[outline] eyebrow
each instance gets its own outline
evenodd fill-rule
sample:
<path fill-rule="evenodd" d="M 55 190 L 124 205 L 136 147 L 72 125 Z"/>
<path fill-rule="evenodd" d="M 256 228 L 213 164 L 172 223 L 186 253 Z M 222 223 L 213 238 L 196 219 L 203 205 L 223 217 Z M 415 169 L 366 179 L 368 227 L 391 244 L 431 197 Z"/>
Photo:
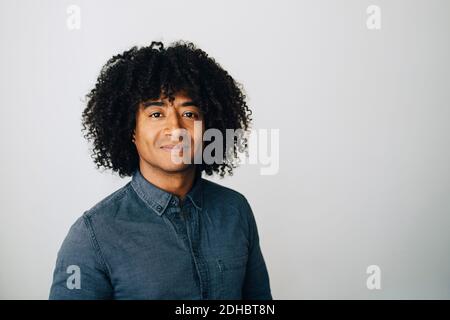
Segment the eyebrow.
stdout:
<path fill-rule="evenodd" d="M 146 108 L 152 106 L 165 106 L 165 104 L 161 101 L 147 101 L 142 103 L 143 107 Z M 197 106 L 197 103 L 194 101 L 186 101 L 181 104 L 181 106 Z"/>

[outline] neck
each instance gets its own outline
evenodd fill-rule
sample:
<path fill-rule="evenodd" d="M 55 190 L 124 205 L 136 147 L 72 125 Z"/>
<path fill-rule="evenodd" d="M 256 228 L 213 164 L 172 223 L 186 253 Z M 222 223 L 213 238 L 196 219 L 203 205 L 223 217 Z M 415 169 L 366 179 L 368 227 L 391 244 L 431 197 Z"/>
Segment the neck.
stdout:
<path fill-rule="evenodd" d="M 193 165 L 188 167 L 186 170 L 174 172 L 170 172 L 164 171 L 149 164 L 141 161 L 140 164 L 140 171 L 144 178 L 148 181 L 159 188 L 177 196 L 182 200 L 183 200 L 186 195 L 192 187 L 195 179 L 196 171 L 196 167 Z"/>

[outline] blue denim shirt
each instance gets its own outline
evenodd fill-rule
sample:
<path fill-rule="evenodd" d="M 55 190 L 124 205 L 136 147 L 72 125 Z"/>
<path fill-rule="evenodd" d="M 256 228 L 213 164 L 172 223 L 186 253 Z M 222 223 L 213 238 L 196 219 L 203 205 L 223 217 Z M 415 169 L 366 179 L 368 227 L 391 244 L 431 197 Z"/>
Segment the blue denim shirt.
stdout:
<path fill-rule="evenodd" d="M 242 194 L 197 176 L 193 186 L 182 202 L 175 196 L 155 186 L 145 179 L 138 169 L 127 184 L 101 201 L 81 216 L 71 227 L 58 253 L 49 299 L 268 299 L 272 299 L 267 268 L 260 248 L 257 227 L 250 205 Z M 77 287 L 75 279 L 76 275 L 79 281 Z"/>

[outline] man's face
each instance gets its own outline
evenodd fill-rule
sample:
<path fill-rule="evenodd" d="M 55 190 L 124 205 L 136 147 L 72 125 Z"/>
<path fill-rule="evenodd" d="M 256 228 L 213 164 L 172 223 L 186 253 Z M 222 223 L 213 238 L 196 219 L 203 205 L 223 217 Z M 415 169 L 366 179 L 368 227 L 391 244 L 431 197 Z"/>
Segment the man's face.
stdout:
<path fill-rule="evenodd" d="M 186 95 L 180 92 L 174 95 L 175 99 L 172 103 L 166 98 L 162 99 L 150 100 L 140 103 L 136 116 L 136 128 L 133 136 L 136 147 L 140 157 L 140 161 L 141 165 L 145 165 L 165 171 L 173 173 L 187 170 L 194 164 L 194 157 L 195 153 L 202 152 L 203 148 L 202 140 L 204 128 L 203 114 L 198 106 Z M 176 148 L 182 145 L 181 141 L 188 137 L 190 138 L 190 148 L 184 148 L 185 155 L 182 148 Z M 194 121 L 201 121 L 201 125 L 194 131 Z M 178 156 L 180 161 L 174 159 L 172 153 Z M 180 160 L 189 158 L 189 163 Z M 184 137 L 179 137 L 182 132 L 186 133 Z"/>

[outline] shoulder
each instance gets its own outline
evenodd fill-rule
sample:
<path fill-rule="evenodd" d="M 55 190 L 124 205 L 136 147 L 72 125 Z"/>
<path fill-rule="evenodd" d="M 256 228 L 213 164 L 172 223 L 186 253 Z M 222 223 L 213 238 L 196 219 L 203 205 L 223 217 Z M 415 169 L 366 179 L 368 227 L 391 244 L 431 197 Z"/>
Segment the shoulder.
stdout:
<path fill-rule="evenodd" d="M 217 216 L 222 216 L 224 215 L 229 219 L 233 217 L 238 217 L 242 221 L 251 221 L 253 217 L 253 213 L 250 205 L 246 197 L 240 192 L 209 180 L 203 179 L 204 183 L 203 194 L 203 202 L 207 210 L 211 210 Z"/>
<path fill-rule="evenodd" d="M 104 265 L 103 260 L 99 255 L 97 243 L 87 220 L 86 221 L 85 213 L 72 224 L 58 252 L 57 266 L 78 265 L 88 265 L 88 266 L 96 264 L 100 265 Z"/>
<path fill-rule="evenodd" d="M 94 259 L 99 260 L 100 249 L 97 238 L 96 230 L 95 226 L 104 225 L 102 224 L 110 223 L 118 211 L 126 200 L 129 190 L 129 183 L 108 195 L 96 203 L 90 208 L 84 211 L 75 221 L 70 227 L 68 233 L 64 239 L 58 254 L 61 258 L 79 255 L 80 256 L 89 256 Z"/>
<path fill-rule="evenodd" d="M 207 179 L 203 179 L 203 186 L 204 198 L 209 199 L 214 202 L 226 203 L 227 204 L 233 206 L 237 208 L 245 207 L 248 203 L 246 197 L 241 193 L 233 189 L 224 186 Z"/>
<path fill-rule="evenodd" d="M 84 212 L 83 217 L 88 220 L 95 218 L 103 218 L 112 217 L 116 214 L 118 209 L 126 202 L 130 195 L 130 190 L 131 186 L 130 182 L 125 185 L 119 189 L 110 194 L 96 203 L 90 208 Z"/>
<path fill-rule="evenodd" d="M 203 193 L 203 200 L 205 212 L 210 219 L 220 221 L 217 223 L 223 223 L 228 224 L 234 228 L 243 228 L 244 234 L 251 238 L 253 233 L 252 233 L 256 223 L 252 209 L 246 197 L 240 192 L 209 180 L 203 179 L 204 184 Z"/>
<path fill-rule="evenodd" d="M 72 224 L 63 242 L 61 250 L 62 252 L 67 251 L 63 249 L 71 248 L 75 247 L 79 249 L 81 247 L 90 247 L 90 240 L 91 236 L 87 225 L 83 215 L 78 217 L 76 221 Z"/>
<path fill-rule="evenodd" d="M 95 226 L 103 225 L 110 222 L 126 201 L 129 190 L 129 182 L 125 185 L 102 199 L 80 215 L 70 227 L 68 233 L 64 239 L 58 254 L 61 260 L 76 256 L 83 258 L 89 257 L 89 259 L 96 260 L 103 264 L 101 257 Z"/>

